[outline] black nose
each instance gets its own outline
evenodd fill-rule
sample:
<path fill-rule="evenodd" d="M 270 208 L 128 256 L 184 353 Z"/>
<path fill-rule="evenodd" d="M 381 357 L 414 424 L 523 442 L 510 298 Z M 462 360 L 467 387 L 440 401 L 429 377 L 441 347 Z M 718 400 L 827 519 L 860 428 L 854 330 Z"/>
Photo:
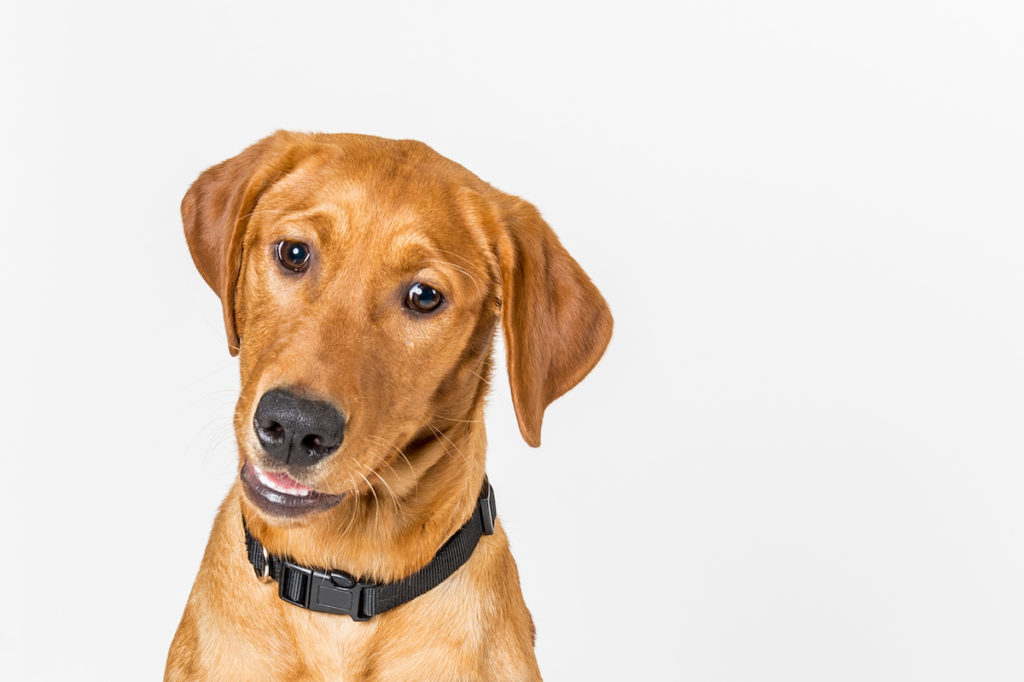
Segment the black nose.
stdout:
<path fill-rule="evenodd" d="M 254 414 L 254 429 L 261 444 L 270 457 L 278 462 L 295 466 L 308 466 L 314 464 L 338 449 L 344 437 L 345 419 L 337 409 L 327 402 L 307 400 L 285 390 L 275 389 L 263 394 Z"/>

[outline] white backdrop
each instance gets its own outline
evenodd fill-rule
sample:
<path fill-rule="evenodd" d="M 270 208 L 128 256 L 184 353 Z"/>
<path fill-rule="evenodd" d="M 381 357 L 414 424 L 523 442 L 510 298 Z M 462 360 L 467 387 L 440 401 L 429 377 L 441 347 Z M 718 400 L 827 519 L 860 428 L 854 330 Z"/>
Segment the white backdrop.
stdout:
<path fill-rule="evenodd" d="M 0 673 L 5 679 L 158 679 L 217 506 L 234 474 L 230 417 L 238 382 L 236 362 L 226 354 L 218 303 L 191 265 L 178 217 L 179 198 L 198 173 L 279 127 L 419 138 L 501 188 L 534 202 L 606 295 L 618 323 L 611 348 L 592 375 L 547 412 L 543 448 L 531 451 L 519 438 L 504 376 L 495 381 L 489 416 L 489 469 L 538 631 L 537 654 L 548 680 L 994 681 L 1024 679 L 1024 432 L 1024 201 L 1024 10 L 1019 2 L 856 2 L 505 3 L 99 2 L 6 2 L 0 9 L 0 193 L 3 391 Z"/>

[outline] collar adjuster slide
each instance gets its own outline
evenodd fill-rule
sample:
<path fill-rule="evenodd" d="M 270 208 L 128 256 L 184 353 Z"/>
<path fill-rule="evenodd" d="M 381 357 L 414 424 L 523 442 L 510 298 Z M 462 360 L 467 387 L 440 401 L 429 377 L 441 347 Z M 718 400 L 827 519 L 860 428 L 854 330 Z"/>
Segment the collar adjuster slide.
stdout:
<path fill-rule="evenodd" d="M 482 533 L 486 535 L 493 535 L 495 530 L 496 508 L 496 504 L 493 489 L 486 481 L 478 501 L 482 525 Z"/>

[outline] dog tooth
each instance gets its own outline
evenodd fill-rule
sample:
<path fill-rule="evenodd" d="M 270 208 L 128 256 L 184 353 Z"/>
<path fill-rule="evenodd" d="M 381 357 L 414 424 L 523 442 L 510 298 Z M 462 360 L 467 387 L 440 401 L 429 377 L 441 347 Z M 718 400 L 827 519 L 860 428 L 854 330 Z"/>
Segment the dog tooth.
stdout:
<path fill-rule="evenodd" d="M 306 487 L 297 483 L 300 487 L 291 487 L 273 480 L 261 469 L 255 465 L 251 465 L 259 481 L 269 488 L 275 491 L 286 495 L 307 497 L 312 491 Z"/>
<path fill-rule="evenodd" d="M 265 485 L 273 488 L 275 487 L 268 477 L 265 474 L 262 470 L 257 468 L 256 471 L 258 479 Z"/>

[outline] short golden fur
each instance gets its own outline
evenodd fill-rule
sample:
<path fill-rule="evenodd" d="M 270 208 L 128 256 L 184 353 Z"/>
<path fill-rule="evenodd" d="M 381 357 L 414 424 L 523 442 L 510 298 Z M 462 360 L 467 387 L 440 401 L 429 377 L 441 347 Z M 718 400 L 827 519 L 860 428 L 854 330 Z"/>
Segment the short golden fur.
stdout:
<path fill-rule="evenodd" d="M 252 427 L 254 410 L 263 392 L 282 386 L 335 404 L 350 420 L 340 449 L 311 468 L 301 481 L 322 491 L 346 494 L 342 502 L 328 511 L 288 521 L 268 517 L 250 502 L 237 479 L 218 513 L 199 572 L 168 655 L 166 680 L 534 680 L 540 677 L 533 649 L 534 628 L 520 591 L 517 570 L 499 520 L 495 535 L 482 537 L 470 560 L 439 586 L 404 605 L 365 622 L 305 610 L 279 600 L 275 584 L 260 584 L 245 556 L 241 515 L 270 552 L 377 581 L 398 580 L 423 566 L 473 511 L 485 468 L 484 402 L 495 328 L 502 324 L 515 411 L 525 440 L 537 447 L 544 408 L 582 379 L 598 361 L 611 337 L 612 319 L 603 298 L 531 204 L 498 191 L 421 143 L 356 135 L 299 134 L 280 131 L 203 173 L 184 196 L 182 212 L 188 244 L 199 271 L 221 299 L 230 351 L 240 356 L 241 389 L 234 420 L 241 469 L 246 459 L 266 463 Z M 437 315 L 422 318 L 402 307 L 403 293 L 416 281 L 428 281 L 444 292 L 449 305 Z M 285 238 L 311 244 L 312 266 L 300 276 L 284 273 L 273 256 L 274 245 Z"/>

